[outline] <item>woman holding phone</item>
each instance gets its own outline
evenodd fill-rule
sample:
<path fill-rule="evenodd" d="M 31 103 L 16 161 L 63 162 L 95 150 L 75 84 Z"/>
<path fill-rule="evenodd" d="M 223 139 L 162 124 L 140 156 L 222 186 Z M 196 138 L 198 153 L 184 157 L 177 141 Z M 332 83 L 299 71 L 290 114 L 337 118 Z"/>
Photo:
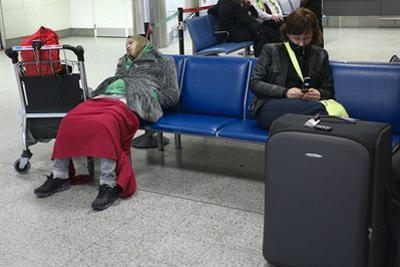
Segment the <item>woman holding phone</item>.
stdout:
<path fill-rule="evenodd" d="M 329 64 L 329 59 L 327 51 L 320 47 L 322 40 L 322 35 L 315 14 L 309 10 L 304 8 L 299 8 L 290 14 L 281 28 L 281 36 L 284 42 L 273 44 L 268 44 L 264 46 L 258 61 L 253 71 L 250 81 L 250 88 L 255 96 L 251 108 L 260 127 L 269 129 L 273 121 L 277 118 L 287 113 L 292 113 L 308 115 L 324 115 L 328 114 L 323 104 L 318 101 L 333 98 L 334 94 Z"/>

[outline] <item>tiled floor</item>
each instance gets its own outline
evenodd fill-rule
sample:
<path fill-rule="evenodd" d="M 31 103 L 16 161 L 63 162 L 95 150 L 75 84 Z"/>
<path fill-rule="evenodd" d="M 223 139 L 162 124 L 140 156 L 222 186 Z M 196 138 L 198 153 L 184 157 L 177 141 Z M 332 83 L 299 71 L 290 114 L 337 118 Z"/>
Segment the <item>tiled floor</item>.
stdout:
<path fill-rule="evenodd" d="M 0 56 L 0 126 L 0 185 L 2 189 L 0 196 L 0 266 L 265 266 L 261 251 L 262 245 L 264 196 L 263 179 L 264 158 L 263 145 L 202 138 L 183 135 L 183 150 L 177 151 L 171 143 L 162 154 L 157 150 L 132 150 L 134 163 L 139 189 L 133 197 L 122 201 L 102 212 L 92 212 L 90 204 L 98 192 L 95 184 L 73 186 L 71 190 L 58 194 L 46 199 L 37 199 L 33 194 L 33 189 L 42 183 L 44 176 L 51 171 L 50 155 L 53 142 L 38 144 L 32 147 L 31 171 L 26 175 L 17 174 L 11 167 L 21 152 L 19 120 L 19 100 L 12 66 L 9 59 L 1 51 Z M 387 61 L 393 53 L 400 54 L 400 36 L 397 29 L 325 29 L 326 46 L 333 60 Z M 61 42 L 76 45 L 83 45 L 86 50 L 86 67 L 89 86 L 94 87 L 106 77 L 113 74 L 116 60 L 123 52 L 124 39 L 104 38 L 66 38 Z M 174 54 L 178 52 L 177 45 L 173 44 L 163 52 Z M 78 170 L 85 171 L 84 163 L 81 159 L 78 163 Z M 190 53 L 190 45 L 187 41 L 186 50 Z"/>

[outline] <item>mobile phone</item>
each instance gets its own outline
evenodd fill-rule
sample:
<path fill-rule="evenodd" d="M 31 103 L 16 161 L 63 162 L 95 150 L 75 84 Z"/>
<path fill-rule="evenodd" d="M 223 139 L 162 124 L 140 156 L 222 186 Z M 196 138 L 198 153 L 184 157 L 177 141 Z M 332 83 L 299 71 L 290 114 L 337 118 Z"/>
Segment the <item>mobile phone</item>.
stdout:
<path fill-rule="evenodd" d="M 304 80 L 302 86 L 302 91 L 303 93 L 307 93 L 309 91 L 310 83 L 310 79 L 311 81 L 310 77 L 304 77 Z"/>

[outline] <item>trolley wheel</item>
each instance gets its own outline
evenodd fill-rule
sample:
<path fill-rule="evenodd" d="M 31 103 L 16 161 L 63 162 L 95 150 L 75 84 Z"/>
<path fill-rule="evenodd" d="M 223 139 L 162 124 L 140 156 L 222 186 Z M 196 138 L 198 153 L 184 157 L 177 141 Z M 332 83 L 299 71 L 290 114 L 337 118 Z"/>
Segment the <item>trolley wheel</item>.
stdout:
<path fill-rule="evenodd" d="M 14 165 L 14 169 L 19 173 L 24 174 L 28 172 L 30 168 L 30 164 L 29 160 L 27 161 L 26 162 L 22 167 L 21 164 L 21 159 L 19 159 L 15 161 Z"/>

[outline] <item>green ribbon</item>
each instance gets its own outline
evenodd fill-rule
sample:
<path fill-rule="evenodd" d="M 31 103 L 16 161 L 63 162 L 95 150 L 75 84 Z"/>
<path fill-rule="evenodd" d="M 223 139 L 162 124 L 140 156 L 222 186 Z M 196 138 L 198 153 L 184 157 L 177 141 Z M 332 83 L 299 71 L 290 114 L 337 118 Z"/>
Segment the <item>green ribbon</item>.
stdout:
<path fill-rule="evenodd" d="M 153 27 L 157 27 L 161 25 L 161 24 L 165 24 L 169 21 L 173 20 L 174 18 L 178 16 L 179 12 L 177 11 L 175 12 L 166 18 L 162 19 L 161 20 L 157 22 L 152 25 Z"/>
<path fill-rule="evenodd" d="M 304 82 L 304 77 L 298 61 L 296 56 L 289 43 L 290 42 L 284 42 L 284 44 L 288 53 L 293 66 L 299 78 Z"/>
<path fill-rule="evenodd" d="M 258 8 L 262 10 L 264 10 L 263 4 L 261 0 L 258 0 L 257 3 Z"/>

